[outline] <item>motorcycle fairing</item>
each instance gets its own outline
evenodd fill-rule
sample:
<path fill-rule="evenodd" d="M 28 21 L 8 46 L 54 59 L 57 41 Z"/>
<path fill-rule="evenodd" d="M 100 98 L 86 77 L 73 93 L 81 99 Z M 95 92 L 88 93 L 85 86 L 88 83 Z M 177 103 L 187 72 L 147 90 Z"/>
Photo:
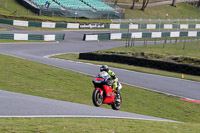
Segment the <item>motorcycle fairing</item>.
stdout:
<path fill-rule="evenodd" d="M 115 93 L 113 89 L 112 90 L 111 86 L 105 85 L 103 85 L 104 90 L 106 95 L 105 100 L 104 99 L 103 103 L 108 103 L 115 102 Z"/>

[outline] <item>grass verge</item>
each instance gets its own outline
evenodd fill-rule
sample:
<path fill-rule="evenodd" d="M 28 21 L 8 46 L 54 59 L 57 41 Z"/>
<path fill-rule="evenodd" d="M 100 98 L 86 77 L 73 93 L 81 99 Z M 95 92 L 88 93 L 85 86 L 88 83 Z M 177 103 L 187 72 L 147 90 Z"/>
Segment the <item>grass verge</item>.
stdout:
<path fill-rule="evenodd" d="M 132 1 L 128 0 L 118 0 L 118 3 L 127 3 L 132 4 Z M 154 3 L 159 2 L 166 1 L 168 0 L 152 0 L 148 2 L 150 3 Z M 143 1 L 139 1 L 135 3 L 140 4 L 143 3 L 141 2 Z M 112 0 L 110 1 L 115 2 L 117 0 Z"/>
<path fill-rule="evenodd" d="M 7 31 L 7 29 L 2 27 L 0 27 L 0 31 Z"/>
<path fill-rule="evenodd" d="M 172 62 L 176 62 L 176 60 L 171 59 L 174 57 L 185 58 L 190 58 L 194 60 L 193 64 L 190 62 L 186 60 L 185 59 L 182 63 L 181 60 L 177 60 L 177 63 L 181 63 L 190 64 L 192 65 L 195 64 L 199 65 L 199 61 L 195 63 L 195 59 L 198 60 L 200 59 L 200 46 L 199 41 L 190 42 L 186 42 L 182 41 L 184 42 L 175 43 L 161 44 L 157 44 L 145 46 L 126 47 L 119 47 L 105 50 L 97 51 L 94 53 L 105 54 L 113 54 L 131 56 L 136 57 L 149 59 L 156 60 L 168 61 Z"/>
<path fill-rule="evenodd" d="M 185 3 L 176 3 L 177 7 L 173 7 L 169 5 L 164 5 L 153 7 L 148 7 L 148 5 L 144 12 L 139 9 L 142 7 L 135 7 L 135 9 L 133 10 L 130 9 L 130 6 L 119 6 L 126 9 L 126 11 L 125 18 L 127 19 L 131 19 L 131 18 L 135 19 L 139 18 L 148 19 L 181 19 L 196 18 L 200 18 L 199 9 L 196 7 L 194 7 Z M 168 14 L 168 17 L 166 17 L 166 14 Z"/>
<path fill-rule="evenodd" d="M 0 123 L 1 125 L 0 129 L 1 133 L 14 132 L 18 132 L 22 133 L 24 132 L 28 133 L 37 132 L 44 133 L 42 132 L 48 133 L 57 132 L 61 133 L 72 132 L 80 133 L 84 132 L 95 133 L 93 132 L 100 133 L 104 132 L 109 133 L 130 133 L 128 132 L 149 133 L 151 132 L 156 133 L 169 133 L 167 132 L 186 133 L 192 132 L 196 133 L 199 132 L 200 126 L 199 124 L 189 123 L 171 123 L 167 122 L 145 121 L 137 120 L 115 119 L 107 119 L 97 118 L 99 119 L 91 118 L 0 118 Z"/>
<path fill-rule="evenodd" d="M 93 77 L 88 76 L 78 73 L 49 66 L 25 60 L 7 56 L 3 55 L 0 55 L 0 59 L 1 65 L 0 69 L 1 73 L 0 78 L 0 90 L 4 90 L 26 94 L 44 97 L 54 99 L 72 102 L 84 104 L 93 105 L 91 98 L 93 90 L 93 86 L 92 81 Z M 122 85 L 125 87 L 121 90 L 123 97 L 123 104 L 121 110 L 129 112 L 136 113 L 158 117 L 180 121 L 187 122 L 196 123 L 200 123 L 200 104 L 193 103 L 184 101 L 181 101 L 178 97 L 174 97 L 158 93 L 153 92 L 139 88 L 126 85 Z M 103 105 L 102 107 L 111 108 L 111 107 L 107 105 Z"/>
<path fill-rule="evenodd" d="M 38 43 L 41 42 L 42 43 L 43 42 L 47 42 L 47 41 L 37 40 L 1 40 L 0 38 L 0 43 L 27 43 L 25 42 L 32 43 L 30 42 L 34 43 L 33 42 L 37 43 L 38 41 Z M 48 41 L 49 42 L 54 42 L 52 41 Z"/>

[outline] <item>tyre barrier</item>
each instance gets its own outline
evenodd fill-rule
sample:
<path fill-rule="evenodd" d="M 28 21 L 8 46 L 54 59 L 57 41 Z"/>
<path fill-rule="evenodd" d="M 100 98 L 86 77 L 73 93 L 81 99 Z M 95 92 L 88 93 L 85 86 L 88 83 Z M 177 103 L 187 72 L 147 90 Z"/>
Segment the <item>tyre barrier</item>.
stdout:
<path fill-rule="evenodd" d="M 118 55 L 109 55 L 105 54 L 87 53 L 80 53 L 79 55 L 79 59 L 89 60 L 98 61 L 102 61 L 118 63 L 126 64 L 131 65 L 143 67 L 152 68 L 168 71 L 172 72 L 176 72 L 178 73 L 194 75 L 199 76 L 200 74 L 200 67 L 184 64 L 180 64 L 163 61 L 151 60 L 146 59 L 142 58 L 133 57 Z"/>
<path fill-rule="evenodd" d="M 123 39 L 132 38 L 136 39 L 147 38 L 167 38 L 171 37 L 169 38 L 178 37 L 200 37 L 200 31 L 166 31 L 162 32 L 140 32 L 124 33 L 100 33 L 94 34 L 96 33 L 90 34 L 84 34 L 83 39 L 85 41 L 89 41 L 106 40 Z"/>
<path fill-rule="evenodd" d="M 65 34 L 57 34 L 47 35 L 31 34 L 23 34 L 19 33 L 21 34 L 15 33 L 17 34 L 0 34 L 0 40 L 38 40 L 49 41 L 53 41 L 64 40 Z"/>

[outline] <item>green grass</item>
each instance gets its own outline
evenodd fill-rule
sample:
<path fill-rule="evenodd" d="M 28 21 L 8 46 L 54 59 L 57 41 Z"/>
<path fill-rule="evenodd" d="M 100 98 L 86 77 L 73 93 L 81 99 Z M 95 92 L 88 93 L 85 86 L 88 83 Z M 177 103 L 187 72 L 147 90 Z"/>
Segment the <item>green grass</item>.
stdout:
<path fill-rule="evenodd" d="M 170 96 L 163 94 L 153 92 L 139 88 L 126 85 L 122 85 L 125 87 L 121 90 L 123 98 L 123 102 L 121 111 L 125 111 L 169 119 L 185 122 L 185 123 L 154 122 L 154 121 L 129 120 L 123 119 L 108 119 L 86 118 L 0 118 L 0 132 L 4 133 L 9 132 L 75 132 L 114 132 L 147 132 L 182 132 L 198 132 L 200 128 L 200 104 L 182 101 L 177 97 Z M 0 72 L 1 70 L 0 79 L 0 90 L 4 90 L 49 98 L 83 104 L 93 105 L 91 97 L 93 90 L 92 82 L 93 77 L 74 72 L 53 67 L 21 59 L 0 54 Z M 102 107 L 111 109 L 111 107 L 107 105 L 103 105 Z"/>
<path fill-rule="evenodd" d="M 194 41 L 196 42 L 186 42 L 186 46 L 183 50 L 184 42 L 174 43 L 165 44 L 165 46 L 163 49 L 163 44 L 159 44 L 149 45 L 147 47 L 143 46 L 127 47 L 119 47 L 105 50 L 99 51 L 97 52 L 103 54 L 105 54 L 103 53 L 114 54 L 120 54 L 132 56 L 133 55 L 134 57 L 134 53 L 143 53 L 141 52 L 148 54 L 162 55 L 166 57 L 167 56 L 180 56 L 194 58 L 200 59 L 200 42 L 198 41 Z"/>
<path fill-rule="evenodd" d="M 21 40 L 1 40 L 0 38 L 0 43 L 23 43 L 30 42 L 28 43 L 39 42 L 37 43 L 42 42 L 47 42 L 47 41 L 37 40 L 23 40 L 25 41 Z M 51 42 L 53 41 L 48 41 L 49 42 L 47 43 Z"/>
<path fill-rule="evenodd" d="M 200 18 L 200 10 L 198 10 L 198 8 L 192 6 L 185 3 L 177 3 L 177 7 L 176 8 L 168 5 L 165 5 L 153 7 L 147 7 L 144 12 L 139 9 L 142 7 L 135 7 L 137 8 L 133 10 L 129 9 L 131 7 L 127 6 L 121 6 L 121 7 L 126 9 L 126 13 L 125 18 L 128 19 L 133 18 L 135 19 L 140 18 L 144 18 L 149 19 L 147 18 L 155 19 L 185 19 L 190 18 L 188 19 L 195 18 Z M 166 13 L 168 13 L 168 17 L 166 18 Z"/>
<path fill-rule="evenodd" d="M 118 3 L 128 3 L 132 4 L 132 0 L 118 0 Z M 149 3 L 153 3 L 157 2 L 168 1 L 166 0 L 150 0 Z M 137 2 L 135 3 L 137 4 L 141 4 L 143 2 L 141 1 Z M 115 2 L 117 0 L 112 0 L 110 1 Z"/>
<path fill-rule="evenodd" d="M 0 27 L 0 31 L 7 31 L 7 29 L 2 27 Z"/>
<path fill-rule="evenodd" d="M 32 15 L 35 16 L 37 15 L 31 12 L 23 6 L 19 4 L 16 0 L 0 0 L 0 14 L 10 15 L 23 16 L 29 15 L 32 16 Z M 18 11 L 18 15 L 17 13 L 16 11 Z"/>
<path fill-rule="evenodd" d="M 120 47 L 106 50 L 98 51 L 98 53 L 115 54 L 131 55 L 134 53 L 138 56 L 145 55 L 141 58 L 156 58 L 156 60 L 159 56 L 160 60 L 165 59 L 167 59 L 168 56 L 168 61 L 170 56 L 179 56 L 188 57 L 196 59 L 196 58 L 199 59 L 200 57 L 200 47 L 199 42 L 187 42 L 186 44 L 186 48 L 187 49 L 183 50 L 183 44 L 185 43 L 181 42 L 183 43 L 169 44 L 165 44 L 165 48 L 163 48 L 163 44 L 149 45 L 147 47 L 143 46 L 127 47 Z M 111 67 L 113 67 L 131 70 L 141 72 L 154 74 L 172 77 L 181 78 L 182 78 L 181 74 L 172 72 L 165 71 L 154 69 L 142 67 L 138 67 L 136 66 L 123 64 L 110 62 L 96 61 L 82 60 L 78 59 L 80 55 L 76 54 L 63 54 L 65 55 L 60 55 L 54 56 L 54 58 L 58 58 L 83 62 L 87 62 L 102 65 L 100 64 L 105 64 Z M 200 81 L 200 77 L 186 74 L 184 78 L 189 80 Z M 187 62 L 182 62 L 185 63 L 189 63 Z"/>
<path fill-rule="evenodd" d="M 4 55 L 0 55 L 0 59 L 1 65 L 0 69 L 1 73 L 0 78 L 0 90 L 4 90 L 26 94 L 44 97 L 60 100 L 67 101 L 84 104 L 93 105 L 91 97 L 93 90 L 93 86 L 92 81 L 93 77 L 74 72 L 53 67 L 29 61 L 6 56 Z M 158 93 L 153 92 L 139 88 L 130 86 L 124 84 L 122 89 L 123 103 L 121 110 L 129 112 L 136 113 L 153 116 L 185 122 L 200 123 L 200 104 L 193 103 L 180 100 L 178 97 L 174 97 Z M 111 109 L 111 107 L 107 105 L 103 105 L 102 107 L 109 108 Z"/>
<path fill-rule="evenodd" d="M 154 60 L 158 60 L 171 62 L 184 64 L 188 64 L 193 65 L 200 66 L 200 45 L 198 41 L 194 42 L 183 42 L 167 44 L 160 44 L 148 45 L 147 47 L 143 46 L 129 47 L 120 47 L 106 50 L 100 51 L 95 52 L 95 53 L 104 54 L 115 54 L 120 55 L 131 56 L 136 57 L 149 59 Z"/>
<path fill-rule="evenodd" d="M 137 133 L 172 133 L 170 132 L 177 133 L 195 133 L 199 132 L 200 126 L 200 124 L 188 123 L 174 123 L 164 122 L 146 121 L 136 120 L 114 119 L 107 119 L 97 118 L 99 119 L 91 118 L 0 118 L 0 129 L 1 133 L 6 133 L 10 132 L 19 133 L 64 133 L 82 133 L 84 132 L 95 133 L 93 132 L 100 133 L 104 132 L 109 133 L 128 133 L 132 132 Z"/>

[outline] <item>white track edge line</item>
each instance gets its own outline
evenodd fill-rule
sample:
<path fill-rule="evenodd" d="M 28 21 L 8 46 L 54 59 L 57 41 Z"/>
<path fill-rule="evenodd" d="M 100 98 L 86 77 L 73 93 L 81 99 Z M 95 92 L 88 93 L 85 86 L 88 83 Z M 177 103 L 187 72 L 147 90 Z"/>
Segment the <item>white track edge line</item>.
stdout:
<path fill-rule="evenodd" d="M 0 116 L 0 118 L 12 118 L 10 117 L 15 118 L 65 118 L 63 117 L 70 118 L 104 118 L 119 119 L 125 119 L 140 120 L 146 120 L 155 121 L 159 121 L 174 122 L 180 122 L 178 121 L 177 121 L 165 119 L 160 118 L 156 119 L 156 117 L 151 119 L 152 118 L 146 118 L 148 119 L 142 118 L 138 118 L 128 117 L 112 116 L 98 116 L 82 115 L 29 115 L 31 116 L 27 115 L 21 116 L 20 114 L 19 116 L 17 115 L 8 116 L 10 115 L 6 116 Z"/>

